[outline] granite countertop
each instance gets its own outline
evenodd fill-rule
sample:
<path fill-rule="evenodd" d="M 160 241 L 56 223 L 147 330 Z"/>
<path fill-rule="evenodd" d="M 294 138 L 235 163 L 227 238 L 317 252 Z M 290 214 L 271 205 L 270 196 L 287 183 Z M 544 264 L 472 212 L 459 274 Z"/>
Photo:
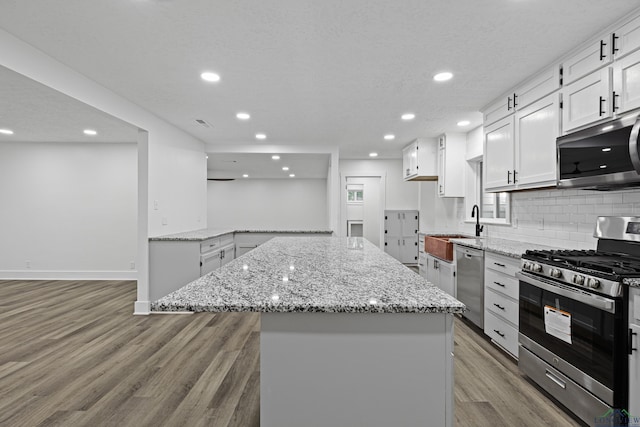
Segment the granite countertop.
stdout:
<path fill-rule="evenodd" d="M 314 237 L 278 237 L 151 304 L 152 311 L 201 311 L 224 312 L 233 311 L 278 312 L 415 313 L 462 313 L 465 306 L 363 238 Z"/>
<path fill-rule="evenodd" d="M 241 230 L 235 229 L 215 229 L 210 228 L 206 229 L 202 229 L 165 235 L 157 236 L 148 238 L 151 241 L 202 241 L 213 238 L 232 233 L 285 233 L 294 234 L 298 233 L 303 234 L 331 234 L 332 230 L 257 230 L 246 229 Z"/>
<path fill-rule="evenodd" d="M 462 239 L 450 239 L 452 243 L 493 252 L 498 254 L 516 258 L 520 258 L 522 254 L 528 250 L 535 250 L 539 249 L 543 250 L 558 249 L 549 246 L 505 239 L 493 238 L 466 238 Z"/>

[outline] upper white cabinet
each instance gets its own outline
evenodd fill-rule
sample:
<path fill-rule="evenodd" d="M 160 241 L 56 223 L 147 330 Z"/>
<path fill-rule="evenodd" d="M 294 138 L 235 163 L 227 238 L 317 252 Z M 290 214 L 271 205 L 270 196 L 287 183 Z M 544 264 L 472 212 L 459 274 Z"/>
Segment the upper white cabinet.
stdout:
<path fill-rule="evenodd" d="M 506 117 L 525 107 L 560 88 L 560 69 L 559 65 L 554 65 L 537 74 L 522 84 L 513 91 L 497 100 L 484 109 L 484 125 L 486 126 Z"/>
<path fill-rule="evenodd" d="M 420 138 L 407 145 L 403 150 L 403 176 L 404 180 L 415 181 L 434 181 L 438 179 L 437 162 L 437 139 Z"/>
<path fill-rule="evenodd" d="M 607 67 L 600 70 L 596 71 L 569 85 L 564 87 L 562 91 L 563 95 L 563 131 L 566 132 L 591 124 L 598 121 L 611 118 L 613 114 L 613 109 L 611 105 L 611 99 L 613 98 L 612 87 L 611 68 Z"/>
<path fill-rule="evenodd" d="M 555 93 L 547 96 L 517 111 L 515 115 L 507 117 L 485 128 L 484 169 L 484 177 L 485 191 L 507 191 L 519 189 L 525 189 L 555 185 L 556 179 L 556 139 L 559 135 L 560 123 L 559 94 Z"/>
<path fill-rule="evenodd" d="M 441 135 L 438 139 L 438 193 L 440 197 L 464 197 L 464 175 L 459 171 L 464 170 L 466 143 L 466 134 L 451 134 Z"/>
<path fill-rule="evenodd" d="M 610 42 L 608 38 L 603 38 L 598 41 L 593 43 L 566 59 L 563 63 L 563 83 L 567 85 L 589 74 L 605 65 L 611 63 L 612 58 Z"/>
<path fill-rule="evenodd" d="M 613 68 L 613 90 L 612 109 L 615 114 L 623 113 L 640 107 L 640 50 L 639 50 L 617 61 Z"/>

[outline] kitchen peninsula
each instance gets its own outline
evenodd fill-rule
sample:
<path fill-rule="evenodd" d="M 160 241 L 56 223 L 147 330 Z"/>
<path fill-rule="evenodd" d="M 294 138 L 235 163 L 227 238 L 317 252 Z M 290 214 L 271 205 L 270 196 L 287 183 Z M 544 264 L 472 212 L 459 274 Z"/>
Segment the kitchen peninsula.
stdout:
<path fill-rule="evenodd" d="M 359 425 L 376 426 L 401 425 L 453 425 L 453 314 L 464 311 L 463 304 L 434 286 L 367 241 L 360 238 L 304 237 L 279 237 L 271 240 L 233 261 L 153 303 L 152 311 L 204 311 L 219 312 L 242 311 L 261 312 L 260 366 L 261 426 Z"/>

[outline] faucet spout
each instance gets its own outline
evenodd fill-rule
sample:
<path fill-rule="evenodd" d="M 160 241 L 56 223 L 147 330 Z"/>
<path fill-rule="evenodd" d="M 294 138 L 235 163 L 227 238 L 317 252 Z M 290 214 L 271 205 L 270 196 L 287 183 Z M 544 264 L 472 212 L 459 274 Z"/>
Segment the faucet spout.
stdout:
<path fill-rule="evenodd" d="M 480 234 L 483 230 L 484 226 L 480 224 L 480 214 L 478 205 L 473 205 L 471 214 L 472 218 L 476 217 L 475 232 L 475 236 L 480 238 Z"/>

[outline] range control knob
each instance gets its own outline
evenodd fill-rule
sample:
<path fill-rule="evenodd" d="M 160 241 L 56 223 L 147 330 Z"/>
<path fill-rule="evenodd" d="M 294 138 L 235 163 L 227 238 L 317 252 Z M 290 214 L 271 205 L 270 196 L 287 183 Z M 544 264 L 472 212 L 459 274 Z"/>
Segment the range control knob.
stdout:
<path fill-rule="evenodd" d="M 579 285 L 583 285 L 585 280 L 585 277 L 577 274 L 573 276 L 572 281 L 575 284 Z"/>
<path fill-rule="evenodd" d="M 562 274 L 561 270 L 554 268 L 552 269 L 551 269 L 549 273 L 551 277 L 558 278 L 559 278 L 563 275 Z"/>
<path fill-rule="evenodd" d="M 593 278 L 589 278 L 587 281 L 587 286 L 591 288 L 596 289 L 600 286 L 600 281 L 597 279 Z"/>
<path fill-rule="evenodd" d="M 537 272 L 542 272 L 542 266 L 540 264 L 534 263 L 532 266 L 532 271 Z"/>
<path fill-rule="evenodd" d="M 531 268 L 531 263 L 527 261 L 526 260 L 523 264 L 522 268 L 525 270 L 530 270 Z"/>

